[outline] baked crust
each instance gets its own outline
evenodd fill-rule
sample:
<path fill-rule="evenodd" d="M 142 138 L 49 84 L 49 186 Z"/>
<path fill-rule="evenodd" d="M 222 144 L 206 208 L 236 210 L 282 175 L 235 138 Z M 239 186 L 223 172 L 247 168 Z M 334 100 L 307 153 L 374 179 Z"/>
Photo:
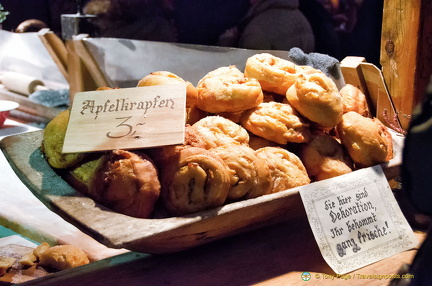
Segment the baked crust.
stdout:
<path fill-rule="evenodd" d="M 271 192 L 274 193 L 300 186 L 305 185 L 310 183 L 310 179 L 306 170 L 306 169 L 298 156 L 291 152 L 281 147 L 264 147 L 255 151 L 255 154 L 259 157 L 265 159 L 269 167 L 271 175 L 271 185 L 272 183 Z"/>
<path fill-rule="evenodd" d="M 209 73 L 201 79 L 197 85 L 198 96 L 197 105 L 200 109 L 211 113 L 234 112 L 240 112 L 255 107 L 263 101 L 263 95 L 260 84 L 256 79 L 245 77 L 243 73 L 233 66 L 228 67 L 223 67 Z M 224 71 L 228 72 L 225 74 L 222 72 Z"/>
<path fill-rule="evenodd" d="M 320 132 L 315 134 L 310 142 L 302 145 L 300 152 L 300 157 L 310 177 L 316 181 L 327 179 L 352 172 L 353 168 L 353 164 L 351 159 L 345 149 L 336 139 L 324 132 Z"/>
<path fill-rule="evenodd" d="M 313 73 L 311 74 L 304 74 L 300 75 L 294 84 L 287 91 L 286 96 L 288 101 L 300 114 L 319 125 L 322 129 L 330 129 L 336 126 L 341 121 L 343 110 L 342 98 L 334 82 L 323 73 Z"/>
<path fill-rule="evenodd" d="M 243 145 L 247 145 L 249 141 L 249 135 L 246 129 L 234 122 L 226 118 L 219 116 L 209 116 L 200 120 L 192 125 L 197 131 L 200 135 L 206 145 L 205 149 L 211 149 L 216 147 L 221 146 L 232 144 Z"/>
<path fill-rule="evenodd" d="M 341 142 L 345 147 L 356 166 L 360 168 L 369 167 L 390 160 L 393 156 L 392 138 L 390 133 L 382 122 L 378 119 L 365 117 L 355 112 L 351 111 L 343 115 L 342 120 L 337 127 L 337 131 L 340 138 Z"/>
<path fill-rule="evenodd" d="M 345 86 L 341 88 L 340 93 L 342 98 L 343 108 L 343 113 L 346 113 L 350 111 L 354 111 L 366 117 L 370 117 L 370 113 L 366 97 L 362 91 L 358 88 L 350 84 L 346 84 Z"/>
<path fill-rule="evenodd" d="M 288 104 L 273 102 L 266 103 L 262 103 L 257 107 L 244 112 L 241 119 L 241 125 L 247 130 L 256 135 L 276 143 L 284 145 L 289 142 L 300 143 L 310 141 L 311 136 L 309 123 L 305 120 Z"/>
<path fill-rule="evenodd" d="M 228 194 L 228 199 L 232 200 L 236 200 L 253 198 L 270 193 L 271 182 L 270 171 L 268 166 L 265 160 L 255 155 L 255 151 L 251 148 L 247 146 L 230 144 L 232 145 L 222 146 L 211 150 L 222 159 L 227 165 L 230 171 L 230 186 Z"/>

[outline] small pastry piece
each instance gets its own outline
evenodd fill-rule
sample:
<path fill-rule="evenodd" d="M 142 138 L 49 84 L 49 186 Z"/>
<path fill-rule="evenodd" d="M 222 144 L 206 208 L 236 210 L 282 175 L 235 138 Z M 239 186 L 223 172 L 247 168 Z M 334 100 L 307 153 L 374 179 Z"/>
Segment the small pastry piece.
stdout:
<path fill-rule="evenodd" d="M 59 245 L 48 248 L 49 249 L 42 253 L 41 258 L 40 256 L 39 264 L 45 266 L 50 267 L 57 270 L 64 270 L 88 264 L 90 262 L 88 256 L 83 250 L 76 246 L 72 245 Z"/>
<path fill-rule="evenodd" d="M 70 112 L 68 108 L 67 110 L 61 112 L 53 119 L 48 123 L 44 130 L 43 139 L 41 147 L 41 150 L 45 156 L 47 161 L 51 167 L 59 169 L 67 168 L 72 167 L 76 165 L 84 159 L 86 153 L 62 153 L 64 139 L 66 134 L 66 131 L 69 120 Z"/>
<path fill-rule="evenodd" d="M 342 98 L 334 82 L 323 73 L 314 73 L 309 75 L 304 74 L 299 76 L 295 83 L 288 90 L 286 94 L 288 101 L 300 114 L 319 125 L 322 129 L 330 129 L 336 126 L 342 118 L 343 110 Z"/>
<path fill-rule="evenodd" d="M 356 112 L 351 111 L 343 115 L 342 120 L 337 127 L 337 131 L 340 138 L 341 142 L 345 147 L 356 166 L 360 168 L 368 167 L 388 161 L 393 157 L 393 153 L 392 138 L 390 133 L 382 122 L 378 119 L 365 117 Z"/>
<path fill-rule="evenodd" d="M 289 142 L 300 143 L 309 141 L 311 136 L 309 124 L 303 119 L 300 116 L 290 105 L 276 102 L 269 102 L 267 103 L 262 103 L 257 107 L 244 112 L 241 119 L 241 124 L 245 129 L 254 134 L 279 144 L 285 145 Z"/>
<path fill-rule="evenodd" d="M 195 86 L 191 83 L 187 81 L 175 74 L 171 72 L 167 71 L 156 71 L 149 74 L 144 77 L 138 82 L 137 87 L 151 86 L 171 84 L 186 83 L 186 107 L 191 107 L 196 104 L 197 98 L 197 91 Z"/>
<path fill-rule="evenodd" d="M 370 117 L 369 109 L 366 97 L 362 91 L 358 88 L 350 84 L 346 84 L 345 86 L 341 88 L 340 93 L 342 98 L 343 108 L 343 113 L 346 113 L 350 111 L 354 111 L 366 117 Z"/>
<path fill-rule="evenodd" d="M 228 194 L 228 199 L 232 200 L 236 200 L 253 198 L 267 194 L 270 192 L 271 184 L 270 170 L 265 160 L 255 155 L 254 150 L 249 147 L 241 145 L 232 145 L 222 146 L 211 150 L 221 158 L 227 165 L 230 171 L 230 188 Z"/>
<path fill-rule="evenodd" d="M 261 53 L 250 57 L 247 59 L 244 73 L 248 77 L 257 79 L 261 86 L 262 90 L 284 95 L 288 89 L 296 80 L 299 74 L 302 70 L 299 66 L 290 61 L 277 57 L 267 53 Z"/>
<path fill-rule="evenodd" d="M 247 145 L 249 141 L 249 135 L 246 129 L 234 122 L 230 120 L 220 116 L 209 116 L 200 120 L 192 125 L 197 131 L 203 139 L 206 145 L 205 149 L 217 148 L 215 147 L 231 144 L 243 145 Z"/>
<path fill-rule="evenodd" d="M 101 204 L 117 212 L 127 215 L 140 218 L 149 218 L 153 212 L 155 204 L 159 197 L 161 189 L 156 166 L 150 158 L 146 154 L 137 151 L 133 152 L 122 150 L 114 150 L 111 152 L 107 153 L 96 159 L 85 163 L 70 171 L 71 177 L 66 177 L 66 180 L 82 192 Z"/>
<path fill-rule="evenodd" d="M 213 153 L 205 149 L 196 147 L 189 147 L 181 150 L 166 163 L 163 170 L 161 170 L 162 192 L 161 196 L 162 202 L 169 214 L 176 216 L 189 214 L 211 208 L 222 206 L 226 200 L 230 186 L 230 179 L 228 167 L 222 159 Z"/>
<path fill-rule="evenodd" d="M 33 251 L 33 255 L 39 260 L 42 254 L 43 253 L 50 248 L 50 245 L 46 242 L 42 242 L 41 244 L 36 247 Z"/>
<path fill-rule="evenodd" d="M 197 85 L 198 97 L 196 105 L 201 109 L 211 113 L 234 112 L 240 112 L 255 107 L 263 101 L 263 94 L 259 83 L 256 79 L 245 77 L 238 69 L 238 72 L 232 72 L 225 74 L 221 74 L 221 70 L 217 69 L 202 78 Z M 236 69 L 234 66 L 230 69 Z"/>
<path fill-rule="evenodd" d="M 16 258 L 10 257 L 2 257 L 4 258 L 0 258 L 0 277 L 4 275 L 8 270 L 8 269 L 12 267 L 16 260 Z"/>
<path fill-rule="evenodd" d="M 342 145 L 335 139 L 331 136 L 323 132 L 319 132 L 313 136 L 312 140 L 301 146 L 300 157 L 310 177 L 317 181 L 318 181 L 334 177 L 351 172 L 352 172 L 353 166 L 351 159 Z"/>
<path fill-rule="evenodd" d="M 272 181 L 271 193 L 275 193 L 296 187 L 308 184 L 310 183 L 310 179 L 306 170 L 303 164 L 297 155 L 285 149 L 278 147 L 264 147 L 255 151 L 256 155 L 266 160 L 270 170 Z"/>

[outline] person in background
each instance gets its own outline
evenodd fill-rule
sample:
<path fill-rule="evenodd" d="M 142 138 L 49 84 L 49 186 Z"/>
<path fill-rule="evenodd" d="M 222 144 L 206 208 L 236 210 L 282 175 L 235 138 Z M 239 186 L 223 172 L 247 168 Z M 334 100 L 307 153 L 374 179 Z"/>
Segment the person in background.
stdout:
<path fill-rule="evenodd" d="M 308 20 L 299 9 L 299 0 L 251 0 L 251 7 L 242 22 L 238 27 L 238 40 L 236 46 L 240 48 L 267 50 L 289 50 L 294 47 L 298 47 L 306 53 L 313 52 L 315 45 L 315 40 L 312 28 Z M 233 30 L 227 32 L 233 34 Z"/>
<path fill-rule="evenodd" d="M 163 11 L 162 2 L 155 0 L 92 0 L 83 7 L 84 14 L 96 15 L 97 17 L 94 23 L 98 28 L 100 37 L 107 37 L 166 42 L 176 42 L 176 32 L 174 27 L 165 16 Z"/>
<path fill-rule="evenodd" d="M 172 14 L 172 20 L 177 30 L 178 38 L 179 43 L 206 45 L 218 45 L 219 36 L 224 33 L 227 29 L 238 25 L 240 21 L 246 14 L 250 6 L 249 0 L 163 0 L 171 3 Z M 166 2 L 166 7 L 170 6 Z"/>

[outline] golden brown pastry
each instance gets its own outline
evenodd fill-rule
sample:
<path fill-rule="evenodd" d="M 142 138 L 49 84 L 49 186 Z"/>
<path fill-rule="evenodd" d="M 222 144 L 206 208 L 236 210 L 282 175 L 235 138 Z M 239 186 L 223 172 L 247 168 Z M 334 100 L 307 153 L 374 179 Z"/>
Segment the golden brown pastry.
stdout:
<path fill-rule="evenodd" d="M 255 150 L 256 150 L 263 147 L 281 147 L 280 145 L 274 142 L 264 138 L 256 135 L 252 133 L 249 133 L 249 147 Z"/>
<path fill-rule="evenodd" d="M 303 74 L 299 76 L 294 84 L 287 91 L 286 96 L 288 101 L 300 114 L 319 125 L 322 129 L 330 129 L 336 126 L 342 118 L 343 110 L 342 98 L 333 80 L 322 73 L 313 73 L 311 74 Z"/>
<path fill-rule="evenodd" d="M 206 149 L 217 148 L 215 147 L 231 144 L 243 145 L 247 145 L 249 141 L 249 135 L 246 129 L 234 122 L 226 118 L 219 116 L 209 116 L 200 120 L 192 125 L 197 131 L 203 139 L 206 145 Z"/>
<path fill-rule="evenodd" d="M 83 250 L 76 246 L 72 245 L 59 245 L 51 247 L 41 254 L 39 261 L 39 264 L 45 266 L 58 270 L 64 270 L 88 264 L 90 262 L 88 256 Z"/>
<path fill-rule="evenodd" d="M 321 132 L 314 135 L 311 141 L 303 145 L 300 152 L 300 157 L 310 177 L 317 181 L 318 181 L 334 177 L 351 172 L 353 169 L 352 161 L 345 149 L 336 139 L 324 132 Z"/>
<path fill-rule="evenodd" d="M 255 151 L 256 155 L 266 160 L 270 170 L 272 181 L 272 193 L 275 193 L 299 186 L 305 185 L 310 183 L 310 179 L 304 166 L 298 156 L 291 152 L 280 147 L 264 147 Z"/>
<path fill-rule="evenodd" d="M 169 214 L 176 216 L 184 215 L 216 207 L 222 206 L 226 200 L 230 186 L 230 178 L 228 166 L 222 159 L 210 151 L 202 148 L 194 147 L 190 147 L 181 150 L 167 161 L 162 171 L 161 169 L 162 192 L 161 196 L 162 202 Z"/>
<path fill-rule="evenodd" d="M 272 92 L 283 95 L 285 95 L 289 87 L 294 84 L 299 74 L 315 72 L 318 71 L 310 67 L 297 65 L 292 62 L 275 56 L 268 53 L 262 53 L 249 57 L 247 60 L 244 73 L 248 77 L 254 78 L 258 80 L 261 86 L 262 90 Z"/>
<path fill-rule="evenodd" d="M 345 86 L 341 88 L 340 93 L 342 98 L 343 108 L 343 113 L 346 113 L 350 111 L 354 111 L 366 117 L 370 117 L 369 109 L 366 97 L 362 91 L 358 88 L 350 84 L 346 84 Z"/>
<path fill-rule="evenodd" d="M 270 102 L 266 103 L 262 103 L 257 107 L 244 112 L 240 121 L 242 126 L 247 130 L 256 135 L 277 143 L 283 145 L 289 142 L 300 143 L 309 141 L 311 136 L 309 123 L 306 122 L 290 105 L 276 102 Z"/>
<path fill-rule="evenodd" d="M 255 107 L 263 101 L 263 94 L 259 83 L 256 79 L 245 77 L 238 69 L 238 72 L 231 72 L 237 68 L 231 66 L 227 74 L 223 74 L 219 69 L 211 72 L 202 78 L 197 85 L 198 96 L 197 103 L 196 103 L 199 108 L 210 113 L 233 112 L 240 112 Z"/>
<path fill-rule="evenodd" d="M 41 147 L 41 150 L 44 154 L 49 165 L 54 168 L 60 169 L 72 167 L 76 165 L 84 159 L 86 153 L 62 153 L 64 139 L 66 134 L 66 131 L 69 120 L 70 112 L 68 108 L 67 110 L 61 112 L 53 119 L 48 123 L 44 130 L 43 139 Z"/>
<path fill-rule="evenodd" d="M 236 200 L 253 198 L 270 193 L 271 183 L 270 170 L 265 160 L 255 155 L 255 151 L 249 147 L 241 145 L 232 145 L 222 146 L 211 150 L 223 160 L 228 166 L 230 173 L 230 186 L 228 194 L 228 199 L 232 200 Z"/>
<path fill-rule="evenodd" d="M 209 115 L 208 114 L 208 113 L 200 109 L 195 105 L 194 105 L 190 107 L 186 107 L 186 118 L 185 123 L 191 125 L 195 123 L 201 119 Z"/>
<path fill-rule="evenodd" d="M 181 150 L 186 148 L 193 147 L 206 148 L 206 144 L 204 140 L 196 129 L 196 128 L 190 125 L 185 125 L 185 131 L 184 135 L 185 135 L 183 144 L 162 146 L 153 148 L 146 150 L 149 155 L 158 167 L 159 169 L 163 169 L 165 164 L 166 164 L 167 160 L 175 155 Z"/>
<path fill-rule="evenodd" d="M 149 74 L 144 77 L 138 82 L 137 87 L 151 86 L 171 84 L 186 83 L 186 107 L 190 107 L 196 104 L 197 98 L 197 91 L 195 86 L 191 83 L 187 81 L 175 74 L 171 72 L 167 71 L 157 71 Z"/>
<path fill-rule="evenodd" d="M 342 120 L 336 128 L 342 144 L 344 145 L 355 164 L 358 168 L 369 167 L 390 160 L 393 156 L 392 138 L 390 133 L 384 125 L 379 119 L 365 117 L 356 112 L 353 111 L 343 114 Z"/>
<path fill-rule="evenodd" d="M 140 218 L 148 218 L 152 215 L 156 203 L 159 197 L 161 188 L 158 176 L 158 171 L 154 163 L 146 154 L 137 151 L 133 152 L 122 150 L 113 150 L 96 159 L 89 161 L 70 171 L 70 176 L 66 177 L 66 180 L 82 192 L 101 204 L 117 212 L 127 215 Z"/>

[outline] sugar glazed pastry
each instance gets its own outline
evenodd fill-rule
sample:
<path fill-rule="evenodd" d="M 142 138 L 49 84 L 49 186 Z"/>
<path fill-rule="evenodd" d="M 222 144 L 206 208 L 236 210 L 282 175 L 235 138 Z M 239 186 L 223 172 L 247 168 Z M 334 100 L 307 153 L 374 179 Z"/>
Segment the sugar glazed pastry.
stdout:
<path fill-rule="evenodd" d="M 161 196 L 162 202 L 169 214 L 175 216 L 184 215 L 216 207 L 222 206 L 226 201 L 231 184 L 229 170 L 227 165 L 221 158 L 210 151 L 202 148 L 194 147 L 189 147 L 181 150 L 167 161 L 161 175 L 162 191 Z"/>
<path fill-rule="evenodd" d="M 356 166 L 360 168 L 369 167 L 390 160 L 393 156 L 392 138 L 390 133 L 382 122 L 378 119 L 365 117 L 356 112 L 351 111 L 343 115 L 342 120 L 337 127 L 337 131 L 340 138 L 341 142 L 345 147 Z"/>
<path fill-rule="evenodd" d="M 323 73 L 314 73 L 310 74 L 303 74 L 299 76 L 295 83 L 288 90 L 286 94 L 287 100 L 300 114 L 319 125 L 322 129 L 330 129 L 336 126 L 341 120 L 343 112 L 343 105 L 341 96 L 334 82 Z"/>
<path fill-rule="evenodd" d="M 228 194 L 228 200 L 236 200 L 254 198 L 270 193 L 271 183 L 270 170 L 265 160 L 255 155 L 255 151 L 248 146 L 231 144 L 213 149 L 211 150 L 222 159 L 227 165 L 229 169 L 230 181 L 230 186 Z"/>
<path fill-rule="evenodd" d="M 328 134 L 323 132 L 319 132 L 315 134 L 310 142 L 303 144 L 300 150 L 300 158 L 304 165 L 309 175 L 313 180 L 318 181 L 331 178 L 348 173 L 352 172 L 353 168 L 353 162 L 343 146 L 334 138 Z"/>
<path fill-rule="evenodd" d="M 165 71 L 157 71 L 149 74 L 145 76 L 138 82 L 137 87 L 164 85 L 171 84 L 186 83 L 186 107 L 190 108 L 196 104 L 198 94 L 195 86 L 191 83 L 187 81 L 175 74 L 171 72 Z"/>
<path fill-rule="evenodd" d="M 255 79 L 246 77 L 243 73 L 234 66 L 223 67 L 211 72 L 203 77 L 197 84 L 198 98 L 196 103 L 199 108 L 210 113 L 233 112 L 240 112 L 255 107 L 263 101 L 263 94 L 259 82 Z"/>
<path fill-rule="evenodd" d="M 370 117 L 370 113 L 367 100 L 365 94 L 358 88 L 350 84 L 346 84 L 345 86 L 341 88 L 340 93 L 342 98 L 343 108 L 343 113 L 346 113 L 350 111 L 354 111 L 366 117 Z"/>
<path fill-rule="evenodd" d="M 262 103 L 257 107 L 244 112 L 241 118 L 241 124 L 245 129 L 254 134 L 276 143 L 284 145 L 289 142 L 300 143 L 306 142 L 310 140 L 311 136 L 309 123 L 301 117 L 299 113 L 292 108 L 291 105 L 277 102 L 269 102 L 267 103 Z"/>
<path fill-rule="evenodd" d="M 145 154 L 138 151 L 134 152 L 123 150 L 115 150 L 105 153 L 100 157 L 85 163 L 70 171 L 70 176 L 67 177 L 69 182 L 81 191 L 101 204 L 117 212 L 134 217 L 143 218 L 148 218 L 152 215 L 156 203 L 159 197 L 161 189 L 157 168 L 151 159 Z"/>
<path fill-rule="evenodd" d="M 231 144 L 243 145 L 247 145 L 249 141 L 249 135 L 246 129 L 234 122 L 226 118 L 219 116 L 209 116 L 200 120 L 192 125 L 197 131 L 200 135 L 206 145 L 206 149 L 217 148 L 215 147 Z"/>
<path fill-rule="evenodd" d="M 257 156 L 266 160 L 270 169 L 272 183 L 271 192 L 274 193 L 300 186 L 305 185 L 311 182 L 305 167 L 298 156 L 291 152 L 281 147 L 264 147 L 255 151 Z"/>
<path fill-rule="evenodd" d="M 294 84 L 299 74 L 308 73 L 317 71 L 311 67 L 297 65 L 292 62 L 275 56 L 268 53 L 261 53 L 250 57 L 247 59 L 244 72 L 247 77 L 254 78 L 258 80 L 261 86 L 262 90 L 278 94 L 285 95 L 289 87 Z"/>

